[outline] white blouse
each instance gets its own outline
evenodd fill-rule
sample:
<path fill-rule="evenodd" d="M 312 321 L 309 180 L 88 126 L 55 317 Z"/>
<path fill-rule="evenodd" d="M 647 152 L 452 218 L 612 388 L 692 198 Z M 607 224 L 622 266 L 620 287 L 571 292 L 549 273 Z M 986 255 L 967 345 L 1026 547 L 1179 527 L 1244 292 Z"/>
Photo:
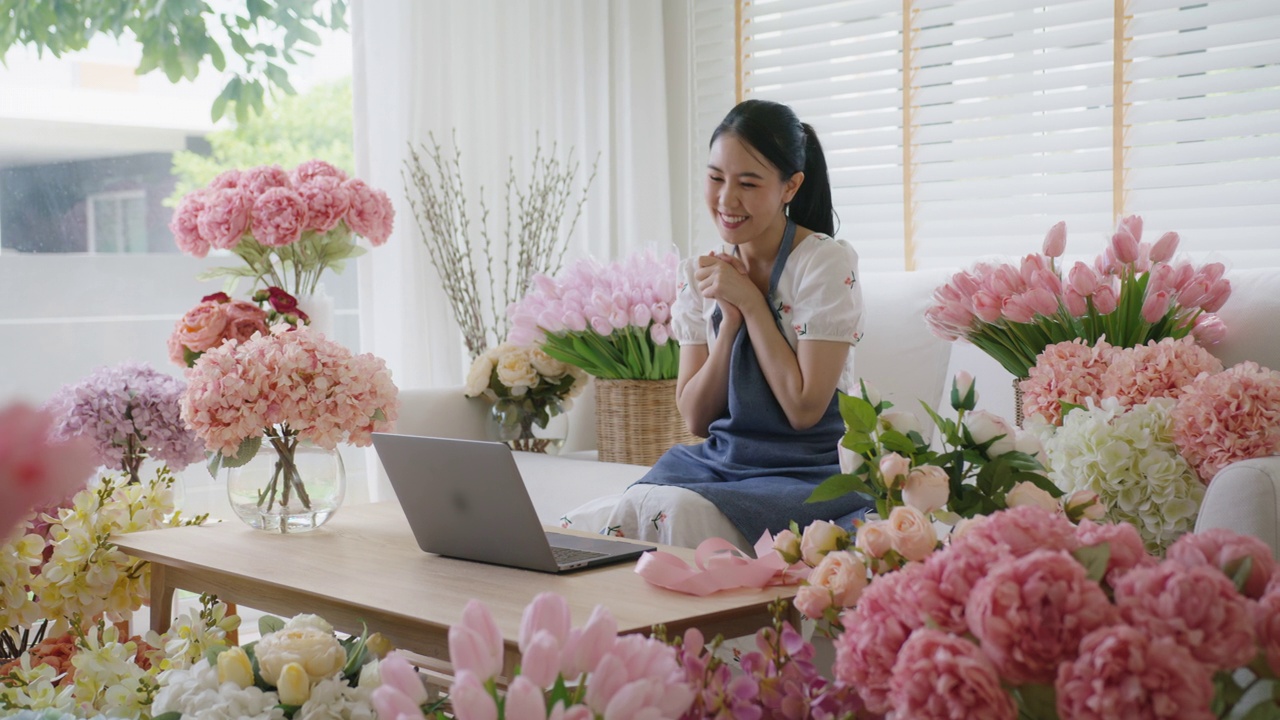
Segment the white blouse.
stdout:
<path fill-rule="evenodd" d="M 784 336 L 794 351 L 801 340 L 822 340 L 847 342 L 856 346 L 863 336 L 863 306 L 856 251 L 845 241 L 814 232 L 795 246 L 783 269 L 774 294 L 768 301 L 780 316 Z M 675 303 L 672 312 L 672 331 L 680 345 L 713 344 L 716 340 L 711 318 L 717 303 L 706 299 L 696 289 L 694 276 L 698 258 L 687 258 L 681 262 Z M 838 386 L 843 392 L 854 386 L 854 352 L 849 352 Z"/>

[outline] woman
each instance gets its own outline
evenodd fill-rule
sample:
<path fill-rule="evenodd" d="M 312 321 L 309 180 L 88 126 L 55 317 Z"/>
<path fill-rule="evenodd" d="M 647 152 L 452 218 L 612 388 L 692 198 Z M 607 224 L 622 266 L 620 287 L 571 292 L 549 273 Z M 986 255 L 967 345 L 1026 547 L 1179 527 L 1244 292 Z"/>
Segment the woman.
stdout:
<path fill-rule="evenodd" d="M 720 536 L 747 550 L 765 530 L 777 533 L 794 520 L 802 527 L 815 519 L 846 519 L 865 510 L 872 502 L 859 494 L 815 504 L 804 502 L 818 483 L 839 471 L 837 445 L 845 429 L 837 407 L 837 391 L 852 386 L 852 347 L 861 338 L 862 306 L 855 251 L 847 243 L 834 239 L 834 216 L 824 154 L 814 130 L 783 104 L 751 99 L 736 106 L 713 132 L 706 179 L 706 202 L 725 248 L 682 262 L 678 294 L 673 310 L 673 330 L 681 346 L 676 402 L 692 433 L 708 439 L 700 445 L 674 447 L 621 496 L 592 502 L 566 516 L 566 526 L 691 547 L 707 537 Z"/>

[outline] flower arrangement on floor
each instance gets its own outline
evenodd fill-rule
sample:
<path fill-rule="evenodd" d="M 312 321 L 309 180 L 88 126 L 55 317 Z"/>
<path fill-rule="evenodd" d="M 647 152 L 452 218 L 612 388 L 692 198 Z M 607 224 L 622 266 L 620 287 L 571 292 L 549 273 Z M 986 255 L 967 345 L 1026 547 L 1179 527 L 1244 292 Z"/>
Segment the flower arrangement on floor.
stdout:
<path fill-rule="evenodd" d="M 173 476 L 163 466 L 152 480 L 132 484 L 108 475 L 96 478 L 64 503 L 38 508 L 0 544 L 0 642 L 0 656 L 15 658 L 47 633 L 65 634 L 70 623 L 89 621 L 106 613 L 114 617 L 138 610 L 149 597 L 149 563 L 127 556 L 110 539 L 113 534 L 202 523 L 205 515 L 186 521 L 173 507 Z"/>
<path fill-rule="evenodd" d="M 179 402 L 187 386 L 182 380 L 160 373 L 146 363 L 124 363 L 117 366 L 99 368 L 81 381 L 64 386 L 49 400 L 47 407 L 60 418 L 53 431 L 55 438 L 65 439 L 83 435 L 91 440 L 98 462 L 105 467 L 127 473 L 129 483 L 138 483 L 143 462 L 149 458 L 161 461 L 175 471 L 203 458 L 203 446 L 181 418 Z"/>
<path fill-rule="evenodd" d="M 1150 550 L 1157 552 L 1193 527 L 1206 485 L 1221 468 L 1233 462 L 1280 452 L 1280 373 L 1246 362 L 1224 371 L 1222 363 L 1189 338 L 1167 339 L 1131 348 L 1116 348 L 1101 340 L 1091 348 L 1076 340 L 1048 346 L 1021 385 L 1030 427 L 1041 433 L 1052 480 L 1066 491 L 1088 490 L 1099 494 L 1112 520 L 1134 523 Z"/>
<path fill-rule="evenodd" d="M 203 657 L 189 666 L 163 673 L 151 710 L 157 718 L 172 712 L 172 717 L 193 720 L 235 717 L 268 720 L 279 718 L 352 720 L 373 718 L 372 694 L 380 682 L 380 654 L 386 654 L 385 641 L 365 635 L 338 640 L 330 624 L 318 616 L 303 614 L 286 621 L 268 616 L 260 620 L 261 638 L 240 648 L 209 644 Z"/>
<path fill-rule="evenodd" d="M 1172 546 L 1163 562 L 1148 555 L 1134 527 L 1124 524 L 1072 523 L 1040 508 L 1024 507 L 999 512 L 971 523 L 944 549 L 870 583 L 855 608 L 843 614 L 844 632 L 836 640 L 835 680 L 855 689 L 870 711 L 920 719 L 966 717 L 1048 719 L 1237 717 L 1256 701 L 1274 717 L 1276 701 L 1270 692 L 1254 698 L 1249 689 L 1272 687 L 1280 671 L 1280 584 L 1271 553 L 1261 541 L 1222 530 L 1186 535 Z"/>
<path fill-rule="evenodd" d="M 1173 259 L 1180 239 L 1176 232 L 1167 232 L 1152 244 L 1142 242 L 1143 222 L 1138 215 L 1122 219 L 1106 250 L 1091 265 L 1078 261 L 1068 270 L 1055 264 L 1065 249 L 1066 223 L 1057 223 L 1046 236 L 1042 254 L 1027 255 L 1019 265 L 980 263 L 971 270 L 959 272 L 933 294 L 933 304 L 925 311 L 926 322 L 935 334 L 947 340 L 966 339 L 1000 362 L 1015 378 L 1025 378 L 1040 352 L 1050 344 L 1079 339 L 1092 346 L 1104 337 L 1114 346 L 1129 347 L 1164 338 L 1180 338 L 1192 334 L 1206 345 L 1219 341 L 1226 331 L 1215 314 L 1229 298 L 1230 288 L 1221 263 L 1210 263 L 1198 268 L 1186 260 Z"/>
<path fill-rule="evenodd" d="M 37 409 L 23 403 L 15 403 L 0 409 L 0 496 L 6 499 L 0 505 L 0 537 L 7 537 L 11 529 L 28 515 L 33 508 L 59 502 L 84 486 L 92 475 L 96 462 L 93 448 L 88 438 L 76 437 L 64 440 L 50 439 L 57 420 L 52 412 Z M 0 573 L 0 588 L 12 587 L 11 578 Z M 5 557 L 0 555 L 0 564 L 5 563 Z"/>
<path fill-rule="evenodd" d="M 169 359 L 181 367 L 192 367 L 203 353 L 231 339 L 244 343 L 256 334 L 268 334 L 270 326 L 283 323 L 295 327 L 301 324 L 310 325 L 310 317 L 298 307 L 298 299 L 280 288 L 272 286 L 255 292 L 251 302 L 233 299 L 223 291 L 203 297 L 199 303 L 178 320 L 168 341 Z"/>
<path fill-rule="evenodd" d="M 311 159 L 289 172 L 276 165 L 225 171 L 207 186 L 187 194 L 176 208 L 169 226 L 181 251 L 191 256 L 205 257 L 211 249 L 229 250 L 246 262 L 246 267 L 218 267 L 201 277 L 247 277 L 258 283 L 279 287 L 296 296 L 314 294 L 322 273 L 329 267 L 340 273 L 345 262 L 364 253 L 353 238 L 364 235 L 374 247 L 384 244 L 391 234 L 395 212 L 389 196 L 323 161 Z"/>
<path fill-rule="evenodd" d="M 557 279 L 538 274 L 533 280 L 533 290 L 509 309 L 512 328 L 509 340 L 518 344 L 538 344 L 549 356 L 580 368 L 593 377 L 608 379 L 674 379 L 678 373 L 679 347 L 671 333 L 671 306 L 675 299 L 677 258 L 673 252 L 658 257 L 647 251 L 605 266 L 586 258 L 573 263 Z"/>
<path fill-rule="evenodd" d="M 568 404 L 584 389 L 587 378 L 582 370 L 554 359 L 538 348 L 503 343 L 482 353 L 473 363 L 468 375 L 464 391 L 467 397 L 485 397 L 494 403 L 493 416 L 498 423 L 500 439 L 509 443 L 517 450 L 547 452 L 554 443 L 554 439 L 536 436 L 534 426 L 546 430 L 551 418 L 568 410 Z"/>
<path fill-rule="evenodd" d="M 181 417 L 212 453 L 208 468 L 215 477 L 220 468 L 237 468 L 249 462 L 267 441 L 275 453 L 274 472 L 256 500 L 257 511 L 270 515 L 312 512 L 312 504 L 297 462 L 300 443 L 310 443 L 330 451 L 343 441 L 359 446 L 370 445 L 372 433 L 389 427 L 398 415 L 397 390 L 383 360 L 371 354 L 355 355 L 343 346 L 306 329 L 277 324 L 267 335 L 257 335 L 246 342 L 230 341 L 205 353 L 188 372 L 188 386 L 181 400 Z"/>
<path fill-rule="evenodd" d="M 575 204 L 571 204 L 578 167 L 571 151 L 564 162 L 557 157 L 555 146 L 544 156 L 540 142 L 536 141 L 527 185 L 517 178 L 514 163 L 510 163 L 504 197 L 505 235 L 501 247 L 497 247 L 488 225 L 490 210 L 485 201 L 484 187 L 479 188 L 479 239 L 471 228 L 466 185 L 461 170 L 461 152 L 454 137 L 454 157 L 446 158 L 440 146 L 431 135 L 431 146 L 410 147 L 404 166 L 406 192 L 418 226 L 473 361 L 508 335 L 507 307 L 527 293 L 532 278 L 538 274 L 556 274 L 560 270 L 568 242 L 579 219 L 597 170 L 598 156 Z"/>

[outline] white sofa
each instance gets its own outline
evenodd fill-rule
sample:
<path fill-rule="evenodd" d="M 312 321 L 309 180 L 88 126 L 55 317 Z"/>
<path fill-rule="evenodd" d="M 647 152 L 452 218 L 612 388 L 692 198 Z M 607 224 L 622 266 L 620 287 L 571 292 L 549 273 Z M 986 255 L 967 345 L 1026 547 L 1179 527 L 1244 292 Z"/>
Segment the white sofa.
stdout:
<path fill-rule="evenodd" d="M 867 313 L 866 336 L 855 352 L 856 373 L 897 406 L 918 413 L 925 427 L 932 426 L 919 401 L 947 408 L 951 378 L 962 369 L 976 376 L 979 407 L 1013 418 L 1013 377 L 992 359 L 969 344 L 945 342 L 931 335 L 921 319 L 932 292 L 948 275 L 939 271 L 864 273 L 862 280 Z M 570 413 L 570 435 L 561 457 L 517 453 L 518 462 L 542 522 L 554 525 L 565 512 L 590 499 L 619 492 L 645 473 L 645 467 L 594 462 L 594 396 L 590 390 L 578 399 Z M 1263 538 L 1280 557 L 1280 457 L 1250 460 L 1223 470 L 1210 486 L 1196 528 L 1227 527 Z M 1246 359 L 1280 370 L 1280 335 L 1275 324 L 1280 317 L 1280 270 L 1232 270 L 1233 295 L 1220 313 L 1228 326 L 1228 339 L 1211 349 L 1229 366 Z M 484 440 L 489 403 L 464 397 L 460 387 L 401 391 L 402 409 L 396 432 Z M 383 476 L 378 495 L 391 497 Z"/>

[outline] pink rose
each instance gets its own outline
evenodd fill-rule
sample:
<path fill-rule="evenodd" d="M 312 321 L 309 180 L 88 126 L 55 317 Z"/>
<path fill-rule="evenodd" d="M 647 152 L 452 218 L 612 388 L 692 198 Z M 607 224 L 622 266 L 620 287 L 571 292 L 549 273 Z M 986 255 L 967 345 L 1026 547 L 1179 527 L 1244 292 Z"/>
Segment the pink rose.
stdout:
<path fill-rule="evenodd" d="M 896 487 L 901 480 L 910 470 L 910 460 L 895 452 L 891 452 L 880 458 L 879 467 L 885 487 L 889 489 Z"/>
<path fill-rule="evenodd" d="M 772 547 L 789 565 L 800 561 L 801 555 L 800 539 L 791 529 L 783 529 L 774 538 Z"/>
<path fill-rule="evenodd" d="M 1248 664 L 1257 651 L 1252 614 L 1248 600 L 1237 592 L 1233 584 L 1218 570 L 1203 565 L 1189 568 L 1172 561 L 1167 561 L 1159 566 L 1136 569 L 1119 578 L 1115 585 L 1115 601 L 1123 621 L 1153 637 L 1167 637 L 1186 648 L 1196 660 L 1216 670 L 1231 670 Z"/>
<path fill-rule="evenodd" d="M 1216 717 L 1209 709 L 1214 690 L 1210 674 L 1181 647 L 1168 638 L 1154 637 L 1129 626 L 1119 625 L 1099 629 L 1084 637 L 1080 644 L 1078 657 L 1061 665 L 1056 674 L 1055 685 L 1058 717 L 1076 720 L 1157 720 L 1163 718 L 1177 718 L 1181 720 L 1211 720 Z"/>
<path fill-rule="evenodd" d="M 307 205 L 303 198 L 294 190 L 282 187 L 275 187 L 267 190 L 258 196 L 253 206 L 251 229 L 254 237 L 260 244 L 270 247 L 281 247 L 297 242 L 308 223 Z"/>
<path fill-rule="evenodd" d="M 903 502 L 925 514 L 932 513 L 944 507 L 950 498 L 949 477 L 943 468 L 932 465 L 924 465 L 912 469 L 908 474 L 902 488 Z"/>
<path fill-rule="evenodd" d="M 1233 532 L 1224 528 L 1214 528 L 1201 532 L 1184 534 L 1168 549 L 1167 558 L 1186 567 L 1207 566 L 1220 570 L 1229 578 L 1234 577 L 1244 559 L 1249 558 L 1251 565 L 1250 573 L 1244 584 L 1243 591 L 1246 596 L 1255 599 L 1261 598 L 1273 578 L 1280 578 L 1269 546 L 1258 538 Z"/>
<path fill-rule="evenodd" d="M 817 520 L 806 527 L 803 531 L 800 545 L 801 555 L 805 563 L 815 568 L 827 553 L 847 547 L 849 537 L 848 532 L 836 524 L 822 520 Z"/>
<path fill-rule="evenodd" d="M 179 344 L 194 352 L 201 353 L 219 345 L 223 340 L 223 333 L 228 321 L 228 316 L 222 304 L 215 302 L 202 302 L 187 312 L 176 324 L 173 336 Z"/>
<path fill-rule="evenodd" d="M 949 720 L 953 718 L 982 718 L 986 720 L 1012 720 L 1017 717 L 1017 710 L 1011 694 L 1002 686 L 1001 679 L 992 663 L 974 643 L 938 630 L 922 628 L 913 632 L 903 646 L 893 668 L 889 695 L 895 717 L 917 720 Z"/>
<path fill-rule="evenodd" d="M 331 231 L 342 219 L 348 211 L 351 203 L 350 193 L 338 178 L 331 176 L 317 176 L 313 180 L 298 186 L 297 191 L 307 205 L 308 228 L 322 233 Z"/>
<path fill-rule="evenodd" d="M 805 585 L 797 589 L 793 602 L 796 609 L 807 618 L 814 619 L 821 619 L 828 608 L 832 606 L 832 594 L 825 588 L 812 585 Z"/>
<path fill-rule="evenodd" d="M 251 196 L 239 189 L 224 189 L 211 192 L 206 198 L 205 206 L 198 219 L 198 225 L 201 236 L 211 247 L 219 249 L 232 249 L 238 244 L 248 225 L 251 205 Z"/>
<path fill-rule="evenodd" d="M 857 527 L 855 536 L 857 548 L 872 558 L 880 558 L 892 548 L 892 540 L 887 531 L 886 520 L 867 522 Z"/>
<path fill-rule="evenodd" d="M 1059 502 L 1046 491 L 1029 481 L 1017 483 L 1006 495 L 1006 503 L 1008 507 L 1013 508 L 1027 506 L 1037 507 L 1047 511 L 1056 513 L 1060 507 Z"/>
<path fill-rule="evenodd" d="M 1088 490 L 1079 490 L 1066 497 L 1062 504 L 1063 510 L 1070 521 L 1078 523 L 1083 520 L 1098 521 L 1106 514 L 1106 508 L 1101 499 L 1095 492 Z"/>
<path fill-rule="evenodd" d="M 989 458 L 994 458 L 1014 450 L 1016 446 L 1016 433 L 1008 421 L 1001 417 L 987 411 L 975 411 L 966 414 L 963 423 L 968 430 L 974 442 L 980 445 L 991 441 L 986 453 Z"/>
<path fill-rule="evenodd" d="M 822 588 L 831 594 L 832 603 L 839 607 L 850 607 L 855 604 L 867 585 L 867 568 L 855 555 L 847 551 L 834 551 L 826 555 L 810 574 L 808 581 L 810 585 Z"/>
<path fill-rule="evenodd" d="M 1084 567 L 1066 552 L 1040 549 L 1021 558 L 997 564 L 974 588 L 966 604 L 966 616 L 969 628 L 1009 684 L 1052 683 L 1058 664 L 1074 659 L 1082 637 L 1093 630 L 1115 623 L 1116 610 L 1098 584 L 1087 579 Z"/>
<path fill-rule="evenodd" d="M 242 343 L 250 339 L 256 333 L 265 335 L 270 333 L 266 322 L 267 314 L 255 304 L 239 300 L 235 300 L 223 306 L 228 321 L 222 335 L 227 339 L 234 339 Z"/>
<path fill-rule="evenodd" d="M 892 548 L 908 560 L 922 561 L 932 553 L 937 545 L 938 539 L 932 524 L 925 515 L 915 508 L 908 506 L 899 506 L 892 510 L 887 520 L 886 531 L 891 540 Z"/>
<path fill-rule="evenodd" d="M 182 252 L 200 258 L 206 257 L 211 245 L 199 231 L 199 218 L 205 209 L 210 192 L 204 190 L 196 190 L 184 196 L 175 210 L 168 228 L 173 234 L 177 245 Z"/>

